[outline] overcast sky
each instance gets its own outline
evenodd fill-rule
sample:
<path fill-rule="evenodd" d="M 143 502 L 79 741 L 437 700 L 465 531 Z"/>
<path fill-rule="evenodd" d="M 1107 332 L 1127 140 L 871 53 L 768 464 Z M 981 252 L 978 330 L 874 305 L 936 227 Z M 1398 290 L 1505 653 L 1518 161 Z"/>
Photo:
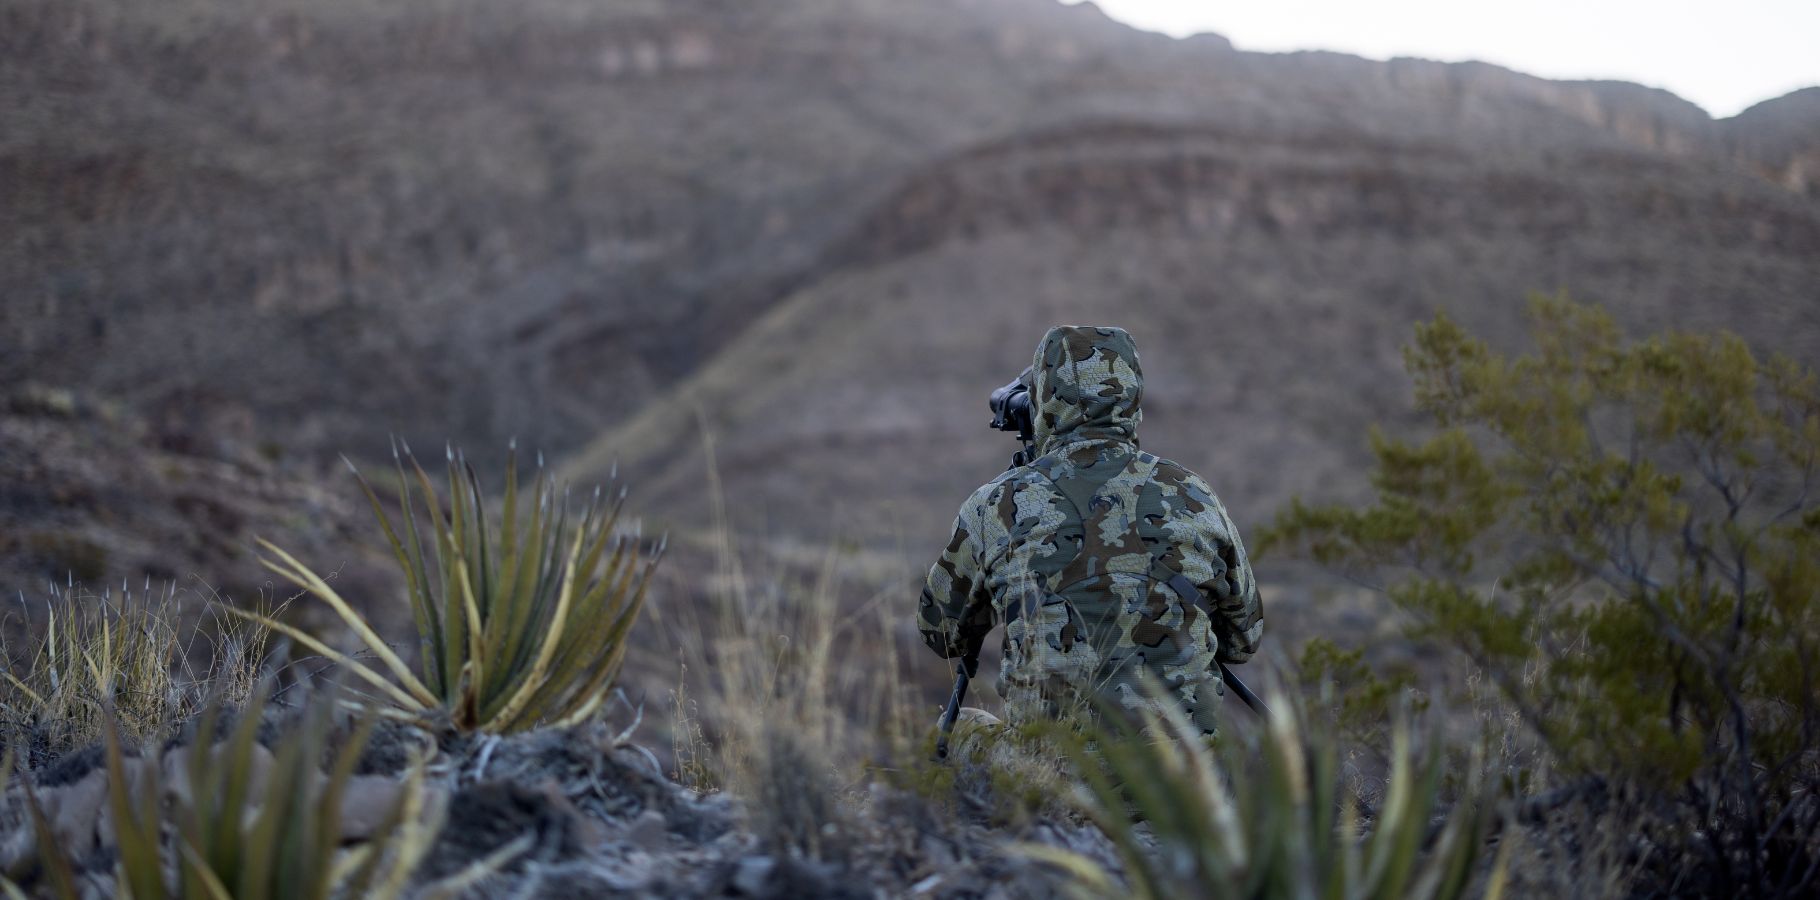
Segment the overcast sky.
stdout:
<path fill-rule="evenodd" d="M 1109 15 L 1140 28 L 1181 36 L 1203 31 L 1219 32 L 1243 50 L 1274 51 L 1328 49 L 1379 59 L 1413 56 L 1450 61 L 1478 59 L 1544 77 L 1618 79 L 1665 88 L 1725 118 L 1755 103 L 1803 86 L 1820 85 L 1820 0 L 1532 0 L 1491 4 L 1466 0 L 1096 0 Z"/>

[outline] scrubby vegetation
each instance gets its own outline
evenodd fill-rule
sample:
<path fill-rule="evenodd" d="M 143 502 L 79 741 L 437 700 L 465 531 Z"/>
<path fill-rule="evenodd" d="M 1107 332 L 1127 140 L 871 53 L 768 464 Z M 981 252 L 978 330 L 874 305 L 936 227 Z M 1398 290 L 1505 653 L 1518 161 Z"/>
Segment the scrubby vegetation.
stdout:
<path fill-rule="evenodd" d="M 335 896 L 398 897 L 441 826 L 441 807 L 427 790 L 420 766 L 398 781 L 354 777 L 372 729 L 371 718 L 339 731 L 332 722 L 329 695 L 319 696 L 289 720 L 266 717 L 271 684 L 265 681 L 229 714 L 220 697 L 211 700 L 169 745 L 129 743 L 114 714 L 103 717 L 103 758 L 81 777 L 82 789 L 63 789 L 44 802 L 39 791 L 26 787 L 24 844 L 9 845 L 8 876 L 34 876 L 45 894 L 64 900 L 103 894 L 152 900 L 171 898 L 265 897 L 322 900 Z M 98 837 L 116 861 L 112 872 L 94 873 L 84 857 Z M 268 748 L 258 737 L 268 727 L 280 735 Z M 0 879 L 11 894 L 20 893 L 14 882 Z"/>
<path fill-rule="evenodd" d="M 270 566 L 331 607 L 397 681 L 270 612 L 225 608 L 227 621 L 184 622 L 175 595 L 54 593 L 35 653 L 9 654 L 5 711 L 8 774 L 17 750 L 29 777 L 3 810 L 11 838 L 0 847 L 0 872 L 46 896 L 237 897 L 454 896 L 537 846 L 530 837 L 510 836 L 485 853 L 419 872 L 436 839 L 448 801 L 465 810 L 475 802 L 452 777 L 428 784 L 426 753 L 447 759 L 451 733 L 564 729 L 595 718 L 616 677 L 657 553 L 643 554 L 637 538 L 615 527 L 624 494 L 604 504 L 598 491 L 575 520 L 567 502 L 540 472 L 521 526 L 515 472 L 508 471 L 502 519 L 488 521 L 476 472 L 450 454 L 450 504 L 440 506 L 424 470 L 405 452 L 398 467 L 403 539 L 386 519 L 376 490 L 361 481 L 405 574 L 422 641 L 424 681 L 416 678 L 361 614 L 322 578 L 272 544 Z M 264 658 L 268 630 L 309 648 L 382 693 L 379 701 Z M 411 760 L 382 774 L 367 743 L 380 714 L 412 722 Z M 201 642 L 213 661 L 196 677 L 188 663 Z M 496 737 L 481 745 L 476 773 L 484 772 L 499 744 Z M 432 548 L 419 541 L 419 516 L 430 522 Z M 416 509 L 406 461 L 428 507 Z M 306 699 L 275 703 L 277 695 L 294 691 Z M 338 723 L 342 710 L 355 710 L 359 720 Z M 10 895 L 22 892 L 15 881 L 0 881 Z"/>
<path fill-rule="evenodd" d="M 623 494 L 595 495 L 577 510 L 542 471 L 524 499 L 511 466 L 496 511 L 476 472 L 451 452 L 445 495 L 406 450 L 386 484 L 361 483 L 404 579 L 417 646 L 398 650 L 363 613 L 384 598 L 345 598 L 299 559 L 267 543 L 268 566 L 305 590 L 290 610 L 237 612 L 225 622 L 180 620 L 171 595 L 56 592 L 33 642 L 10 653 L 3 699 L 10 788 L 0 791 L 0 868 L 11 891 L 61 898 L 109 891 L 141 897 L 594 895 L 1142 897 L 1804 896 L 1820 871 L 1815 650 L 1820 648 L 1820 510 L 1808 493 L 1820 458 L 1820 390 L 1813 375 L 1723 335 L 1672 334 L 1630 343 L 1596 310 L 1549 298 L 1534 305 L 1534 352 L 1506 357 L 1443 318 L 1419 330 L 1407 360 L 1433 429 L 1416 437 L 1375 436 L 1377 500 L 1362 507 L 1293 505 L 1265 537 L 1268 550 L 1300 552 L 1382 590 L 1407 617 L 1409 639 L 1440 650 L 1446 680 L 1372 669 L 1360 647 L 1314 639 L 1272 683 L 1268 718 L 1233 710 L 1218 741 L 1204 742 L 1176 717 L 960 728 L 946 763 L 929 758 L 934 709 L 921 710 L 901 677 L 888 595 L 843 604 L 838 550 L 809 584 L 747 573 L 725 528 L 706 547 L 718 564 L 682 574 L 705 602 L 655 610 L 646 623 L 678 644 L 671 777 L 634 740 L 638 723 L 603 722 L 660 550 L 620 524 Z M 277 666 L 268 636 L 337 671 Z M 291 619 L 297 608 L 327 609 L 347 639 Z"/>
<path fill-rule="evenodd" d="M 1374 434 L 1376 502 L 1362 508 L 1295 506 L 1280 519 L 1266 543 L 1289 545 L 1378 586 L 1412 618 L 1411 636 L 1455 647 L 1497 686 L 1565 778 L 1609 801 L 1608 813 L 1633 844 L 1625 850 L 1642 893 L 1779 897 L 1811 892 L 1820 869 L 1820 582 L 1820 381 L 1789 359 L 1761 360 L 1735 335 L 1672 332 L 1644 341 L 1626 342 L 1605 313 L 1561 298 L 1540 298 L 1532 306 L 1533 353 L 1511 357 L 1496 352 L 1443 316 L 1421 328 L 1406 355 L 1419 403 L 1436 428 L 1420 440 Z"/>
<path fill-rule="evenodd" d="M 221 706 L 212 703 L 196 721 L 187 745 L 159 760 L 128 760 L 119 733 L 106 729 L 106 781 L 120 874 L 115 888 L 136 898 L 266 897 L 323 900 L 336 895 L 391 897 L 397 895 L 439 826 L 437 814 L 426 810 L 421 772 L 412 772 L 398 786 L 359 798 L 348 795 L 355 768 L 370 735 L 371 721 L 359 724 L 330 753 L 329 703 L 314 702 L 270 751 L 257 742 L 267 694 L 255 692 L 222 742 L 211 746 L 219 732 Z M 344 840 L 359 840 L 359 848 L 345 857 L 339 856 Z M 170 868 L 177 871 L 177 889 L 171 890 L 165 875 Z M 175 802 L 165 803 L 165 777 Z M 329 760 L 326 778 L 317 769 L 323 759 Z M 168 852 L 164 831 L 176 833 Z"/>

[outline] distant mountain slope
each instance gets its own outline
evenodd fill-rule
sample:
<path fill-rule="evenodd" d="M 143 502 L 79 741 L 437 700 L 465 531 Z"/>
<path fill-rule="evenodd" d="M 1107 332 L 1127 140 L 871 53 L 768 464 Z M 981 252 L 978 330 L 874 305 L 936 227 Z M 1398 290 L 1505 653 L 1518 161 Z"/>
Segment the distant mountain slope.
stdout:
<path fill-rule="evenodd" d="M 1237 52 L 1215 36 L 1175 42 L 1048 0 L 486 1 L 16 0 L 0 8 L 0 348 L 0 381 L 72 386 L 201 433 L 228 419 L 303 459 L 378 455 L 391 432 L 433 445 L 451 437 L 486 457 L 516 434 L 590 475 L 623 456 L 654 518 L 686 527 L 703 521 L 695 408 L 713 429 L 738 518 L 811 540 L 841 529 L 919 556 L 966 489 L 994 472 L 1006 449 L 981 427 L 983 391 L 1016 371 L 1043 326 L 1064 320 L 1118 321 L 1137 333 L 1153 373 L 1151 444 L 1208 473 L 1251 522 L 1293 491 L 1352 491 L 1362 426 L 1400 411 L 1396 349 L 1411 322 L 1445 306 L 1476 325 L 1508 330 L 1527 291 L 1563 289 L 1610 304 L 1634 327 L 1729 325 L 1763 346 L 1813 358 L 1820 338 L 1820 204 L 1815 203 L 1813 92 L 1800 92 L 1720 123 L 1670 94 L 1622 84 L 1549 82 L 1487 65 Z"/>
<path fill-rule="evenodd" d="M 1731 155 L 1767 179 L 1797 193 L 1820 199 L 1820 86 L 1803 89 L 1756 105 L 1724 123 Z"/>
<path fill-rule="evenodd" d="M 971 487 L 995 474 L 1012 443 L 985 428 L 984 393 L 1026 365 L 1036 338 L 1053 322 L 1115 322 L 1133 329 L 1148 366 L 1146 445 L 1205 472 L 1245 522 L 1257 522 L 1296 493 L 1343 494 L 1360 489 L 1366 427 L 1407 414 L 1398 350 L 1413 323 L 1445 308 L 1485 334 L 1514 335 L 1529 291 L 1563 291 L 1608 304 L 1632 327 L 1729 328 L 1804 359 L 1820 351 L 1820 208 L 1745 177 L 1680 160 L 1590 148 L 1580 153 L 1494 162 L 1456 147 L 1283 140 L 1215 131 L 1100 125 L 972 150 L 909 177 L 842 247 L 850 264 L 793 296 L 692 377 L 573 462 L 584 476 L 620 458 L 664 510 L 705 509 L 696 408 L 713 430 L 721 474 L 747 526 L 928 543 Z"/>

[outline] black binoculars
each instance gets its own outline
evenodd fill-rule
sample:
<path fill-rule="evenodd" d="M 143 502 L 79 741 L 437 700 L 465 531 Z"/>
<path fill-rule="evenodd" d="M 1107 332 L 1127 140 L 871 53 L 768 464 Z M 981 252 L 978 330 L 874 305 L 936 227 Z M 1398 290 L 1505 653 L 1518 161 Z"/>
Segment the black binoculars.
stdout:
<path fill-rule="evenodd" d="M 1017 433 L 1021 442 L 1030 443 L 1034 438 L 1034 424 L 1030 387 L 1032 368 L 1027 368 L 1018 378 L 992 392 L 989 399 L 989 406 L 994 416 L 991 427 L 997 430 Z"/>

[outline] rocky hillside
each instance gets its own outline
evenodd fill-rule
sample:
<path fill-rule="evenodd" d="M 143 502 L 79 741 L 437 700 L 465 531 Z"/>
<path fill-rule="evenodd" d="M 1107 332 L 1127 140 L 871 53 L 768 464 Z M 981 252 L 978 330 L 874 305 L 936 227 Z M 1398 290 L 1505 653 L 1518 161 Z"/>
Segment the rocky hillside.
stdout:
<path fill-rule="evenodd" d="M 1020 369 L 1043 328 L 1058 321 L 1116 321 L 1137 335 L 1152 377 L 1146 445 L 1207 473 L 1244 523 L 1258 521 L 1291 495 L 1355 492 L 1365 424 L 1402 415 L 1398 349 L 1411 323 L 1444 307 L 1482 331 L 1515 325 L 1528 292 L 1562 290 L 1609 305 L 1630 326 L 1732 327 L 1758 346 L 1813 360 L 1820 349 L 1820 112 L 1809 89 L 1719 122 L 1670 94 L 1626 84 L 1545 81 L 1488 65 L 1239 52 L 1215 36 L 1172 41 L 1051 0 L 486 2 L 16 0 L 0 8 L 0 228 L 0 382 L 78 391 L 208 444 L 229 425 L 301 467 L 383 454 L 388 434 L 495 453 L 515 434 L 590 478 L 623 461 L 653 522 L 689 532 L 709 519 L 700 425 L 708 426 L 735 525 L 810 546 L 836 533 L 913 561 L 933 550 L 959 498 L 998 469 L 1011 448 L 984 428 L 984 393 Z M 14 540 L 4 545 L 21 580 L 75 566 Z M 141 465 L 131 442 L 65 450 L 103 468 Z M 104 578 L 140 559 L 106 548 Z M 52 502 L 52 517 L 98 516 Z"/>
<path fill-rule="evenodd" d="M 254 563 L 254 540 L 265 536 L 311 558 L 335 560 L 335 581 L 357 596 L 390 588 L 397 580 L 380 554 L 383 540 L 364 505 L 341 489 L 346 478 L 326 479 L 316 467 L 285 458 L 280 447 L 259 443 L 246 422 L 211 420 L 206 430 L 184 413 L 147 416 L 84 394 L 26 385 L 0 396 L 0 582 L 8 593 L 0 602 L 0 648 L 22 654 L 35 645 L 18 638 L 46 626 L 46 603 L 55 589 L 77 584 L 87 593 L 170 593 L 186 618 L 207 616 L 207 602 L 219 598 L 279 604 L 296 592 Z M 404 612 L 376 611 L 389 624 L 404 624 Z"/>
<path fill-rule="evenodd" d="M 1810 198 L 1820 196 L 1820 87 L 1810 87 L 1753 106 L 1729 122 L 1728 135 L 1731 155 L 1764 178 Z"/>

